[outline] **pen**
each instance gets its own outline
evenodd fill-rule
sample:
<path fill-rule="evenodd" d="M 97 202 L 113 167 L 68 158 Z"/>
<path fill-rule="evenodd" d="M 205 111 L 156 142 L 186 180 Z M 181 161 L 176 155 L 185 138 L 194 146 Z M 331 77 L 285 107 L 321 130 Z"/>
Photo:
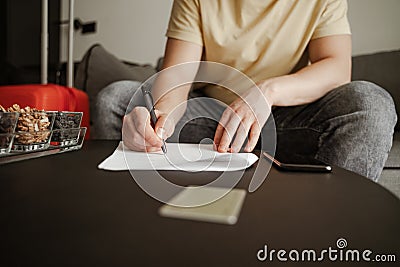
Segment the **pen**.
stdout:
<path fill-rule="evenodd" d="M 154 110 L 154 101 L 151 92 L 151 86 L 147 84 L 143 84 L 142 89 L 143 96 L 145 103 L 146 106 L 149 111 L 153 126 L 154 128 L 157 122 L 157 117 Z M 164 154 L 168 153 L 167 152 L 166 145 L 164 139 L 162 140 L 163 144 L 162 147 L 161 147 Z"/>

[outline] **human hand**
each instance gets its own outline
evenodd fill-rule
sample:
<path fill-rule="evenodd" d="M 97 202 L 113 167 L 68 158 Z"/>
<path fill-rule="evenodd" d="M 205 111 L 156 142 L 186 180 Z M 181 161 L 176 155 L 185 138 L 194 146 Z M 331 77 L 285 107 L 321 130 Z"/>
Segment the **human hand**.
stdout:
<path fill-rule="evenodd" d="M 156 115 L 158 119 L 154 129 L 152 126 L 149 112 L 146 107 L 137 106 L 129 113 L 123 117 L 122 137 L 124 144 L 130 149 L 136 151 L 155 152 L 160 151 L 163 144 L 162 140 L 166 139 L 172 135 L 174 131 L 174 122 L 167 116 L 168 114 L 155 110 Z"/>
<path fill-rule="evenodd" d="M 266 96 L 257 85 L 251 88 L 243 95 L 237 99 L 229 106 L 225 110 L 220 120 L 214 136 L 214 149 L 221 153 L 230 152 L 234 153 L 239 152 L 247 137 L 249 138 L 244 150 L 246 152 L 251 152 L 257 144 L 262 128 L 266 122 L 271 112 L 271 105 L 273 104 L 268 102 Z"/>

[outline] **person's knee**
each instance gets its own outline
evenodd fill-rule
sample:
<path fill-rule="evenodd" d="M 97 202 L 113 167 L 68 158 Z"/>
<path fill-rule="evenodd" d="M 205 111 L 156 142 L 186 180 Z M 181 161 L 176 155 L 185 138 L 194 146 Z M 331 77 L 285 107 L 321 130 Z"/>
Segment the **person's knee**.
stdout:
<path fill-rule="evenodd" d="M 94 101 L 94 105 L 91 109 L 92 132 L 92 136 L 96 139 L 121 139 L 122 117 L 125 115 L 128 104 L 136 91 L 140 84 L 139 82 L 131 81 L 120 81 L 111 84 L 102 89 L 97 95 Z"/>
<path fill-rule="evenodd" d="M 114 102 L 115 100 L 116 95 L 118 95 L 120 89 L 124 87 L 126 87 L 126 83 L 131 83 L 127 81 L 119 81 L 110 84 L 99 91 L 97 95 L 95 100 L 96 106 L 100 106 L 109 105 L 109 104 Z"/>
<path fill-rule="evenodd" d="M 384 127 L 379 130 L 392 130 L 397 121 L 395 108 L 393 100 L 389 93 L 379 86 L 373 83 L 365 81 L 354 81 L 340 88 L 341 92 L 342 104 L 348 109 L 348 113 L 363 114 L 363 119 L 358 122 L 360 123 L 365 122 L 369 126 L 373 126 Z"/>
<path fill-rule="evenodd" d="M 140 86 L 140 83 L 135 81 L 119 81 L 110 84 L 101 90 L 97 95 L 95 101 L 95 105 L 97 113 L 108 112 L 114 112 L 120 113 L 120 111 L 116 112 L 115 109 L 120 109 L 120 105 L 126 107 L 130 100 L 135 89 Z"/>
<path fill-rule="evenodd" d="M 331 113 L 330 117 L 326 120 L 328 132 L 323 135 L 323 149 L 319 151 L 317 157 L 328 162 L 356 172 L 372 179 L 377 180 L 381 172 L 391 146 L 394 127 L 396 120 L 396 115 L 393 101 L 389 93 L 382 88 L 370 82 L 360 81 L 356 81 L 342 86 L 334 90 L 326 96 L 326 111 Z"/>
<path fill-rule="evenodd" d="M 95 111 L 96 113 L 100 113 L 108 108 L 112 102 L 113 97 L 112 93 L 114 89 L 112 86 L 108 86 L 104 88 L 97 94 L 97 95 L 95 99 Z M 95 114 L 93 115 L 97 115 L 99 114 Z"/>

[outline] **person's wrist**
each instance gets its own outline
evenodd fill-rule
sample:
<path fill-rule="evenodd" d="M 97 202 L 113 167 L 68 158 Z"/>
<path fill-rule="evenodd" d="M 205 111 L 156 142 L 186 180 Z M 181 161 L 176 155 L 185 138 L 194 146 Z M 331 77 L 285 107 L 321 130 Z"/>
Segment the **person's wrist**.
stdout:
<path fill-rule="evenodd" d="M 276 101 L 275 102 L 276 96 L 276 91 L 277 93 L 276 86 L 277 88 L 276 82 L 275 82 L 272 80 L 265 80 L 263 81 L 258 83 L 258 85 L 260 89 L 265 97 L 268 103 L 271 107 L 275 105 Z"/>
<path fill-rule="evenodd" d="M 177 121 L 179 121 L 179 120 L 182 115 L 180 113 L 182 112 L 176 111 L 178 110 L 165 105 L 162 105 L 162 103 L 158 103 L 158 105 L 156 104 L 154 108 L 156 108 L 155 109 L 159 115 L 160 116 L 167 118 L 168 122 L 169 121 L 175 126 Z"/>

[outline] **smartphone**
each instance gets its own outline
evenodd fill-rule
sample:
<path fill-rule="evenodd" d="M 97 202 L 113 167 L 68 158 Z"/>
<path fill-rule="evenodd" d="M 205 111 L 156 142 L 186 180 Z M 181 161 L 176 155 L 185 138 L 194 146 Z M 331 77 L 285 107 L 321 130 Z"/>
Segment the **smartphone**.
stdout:
<path fill-rule="evenodd" d="M 263 155 L 277 167 L 278 169 L 286 171 L 291 171 L 314 172 L 331 172 L 332 170 L 331 166 L 323 162 L 317 160 L 313 158 L 308 158 L 292 156 L 287 156 L 277 154 L 275 157 L 272 156 L 266 152 L 263 152 Z"/>

